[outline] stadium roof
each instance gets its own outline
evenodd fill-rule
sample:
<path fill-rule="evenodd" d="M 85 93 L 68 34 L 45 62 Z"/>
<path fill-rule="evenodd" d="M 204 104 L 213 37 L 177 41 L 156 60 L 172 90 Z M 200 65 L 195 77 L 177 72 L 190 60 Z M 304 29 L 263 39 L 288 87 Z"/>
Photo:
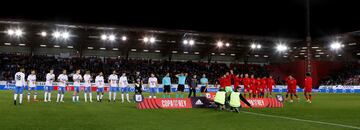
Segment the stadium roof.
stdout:
<path fill-rule="evenodd" d="M 298 38 L 305 39 L 305 11 L 305 0 L 275 0 L 277 1 L 265 0 L 237 1 L 196 2 L 184 0 L 180 2 L 148 1 L 135 2 L 123 1 L 119 3 L 109 1 L 105 2 L 82 2 L 76 3 L 75 1 L 67 2 L 65 1 L 54 3 L 37 2 L 33 1 L 10 4 L 15 6 L 3 6 L 0 10 L 1 11 L 0 18 L 23 20 L 34 20 L 50 22 L 71 23 L 92 24 L 104 26 L 113 25 L 132 27 L 138 27 L 165 28 L 171 30 L 196 30 L 200 32 L 209 32 L 233 34 L 268 36 Z M 358 15 L 358 0 L 310 0 L 310 12 L 311 34 L 315 38 L 336 34 L 354 31 L 360 29 L 360 19 L 353 17 Z M 21 4 L 27 6 L 20 6 Z"/>

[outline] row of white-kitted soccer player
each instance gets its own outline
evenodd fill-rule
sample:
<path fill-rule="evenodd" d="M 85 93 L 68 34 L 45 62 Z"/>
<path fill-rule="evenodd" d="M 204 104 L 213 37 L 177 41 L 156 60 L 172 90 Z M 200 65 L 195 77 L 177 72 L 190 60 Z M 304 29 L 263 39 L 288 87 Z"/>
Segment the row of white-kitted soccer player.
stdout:
<path fill-rule="evenodd" d="M 36 101 L 37 94 L 36 89 L 36 75 L 34 70 L 31 71 L 31 74 L 27 76 L 27 82 L 25 80 L 24 68 L 21 68 L 20 71 L 15 74 L 15 86 L 14 101 L 14 105 L 16 105 L 17 98 L 19 95 L 19 104 L 23 103 L 22 102 L 22 93 L 27 83 L 28 86 L 28 95 L 27 97 L 29 103 L 31 96 L 33 90 L 34 101 Z M 115 70 L 113 73 L 108 77 L 108 81 L 110 85 L 109 96 L 109 101 L 116 101 L 116 92 L 121 91 L 121 99 L 123 103 L 125 94 L 127 102 L 130 102 L 129 98 L 129 94 L 130 89 L 127 78 L 124 72 L 119 78 Z M 82 76 L 79 69 L 72 75 L 74 88 L 74 93 L 72 97 L 72 102 L 79 102 L 80 84 L 83 80 L 84 87 L 85 85 L 84 92 L 84 97 L 86 103 L 88 100 L 92 103 L 92 92 L 91 88 L 92 78 L 90 74 L 90 70 L 85 72 L 87 73 Z M 58 92 L 56 102 L 64 102 L 65 87 L 67 86 L 68 78 L 66 70 L 63 70 L 62 74 L 57 77 L 58 84 Z M 53 83 L 56 77 L 52 69 L 46 75 L 46 79 L 44 91 L 45 91 L 44 96 L 44 102 L 51 102 L 51 92 L 53 89 Z M 95 77 L 95 83 L 97 87 L 97 93 L 96 98 L 98 102 L 101 102 L 103 98 L 105 82 L 102 71 Z M 152 74 L 149 80 L 149 88 L 154 89 L 158 85 L 157 78 Z M 149 98 L 156 98 L 155 94 L 151 94 Z"/>

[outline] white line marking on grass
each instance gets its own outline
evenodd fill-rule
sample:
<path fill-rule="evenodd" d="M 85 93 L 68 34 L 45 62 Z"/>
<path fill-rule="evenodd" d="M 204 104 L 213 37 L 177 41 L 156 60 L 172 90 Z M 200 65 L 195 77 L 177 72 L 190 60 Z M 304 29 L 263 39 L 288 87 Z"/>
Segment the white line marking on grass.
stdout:
<path fill-rule="evenodd" d="M 314 123 L 328 125 L 336 126 L 341 127 L 349 128 L 354 129 L 358 129 L 360 130 L 360 127 L 347 125 L 332 123 L 327 122 L 317 121 L 302 119 L 295 118 L 282 116 L 272 115 L 257 113 L 252 112 L 242 111 L 242 113 L 252 114 L 255 115 L 267 117 L 273 117 L 278 118 L 291 120 L 305 122 Z"/>

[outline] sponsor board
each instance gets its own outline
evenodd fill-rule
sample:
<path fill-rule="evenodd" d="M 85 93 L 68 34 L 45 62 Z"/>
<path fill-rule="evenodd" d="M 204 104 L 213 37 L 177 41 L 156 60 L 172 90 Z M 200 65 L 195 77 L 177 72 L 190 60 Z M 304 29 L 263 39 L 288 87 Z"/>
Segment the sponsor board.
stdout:
<path fill-rule="evenodd" d="M 360 85 L 323 85 L 318 88 L 320 89 L 312 89 L 313 92 L 328 93 L 360 93 Z M 12 90 L 16 87 L 14 85 L 15 83 L 14 82 L 0 81 L 0 90 Z M 273 92 L 287 92 L 287 86 L 285 85 L 276 85 L 276 88 L 273 88 Z M 219 86 L 212 85 L 210 84 L 208 88 L 208 92 L 217 92 Z M 45 82 L 37 82 L 37 90 L 44 90 L 44 88 Z M 72 81 L 71 83 L 70 81 L 66 89 L 68 91 L 72 91 L 74 90 Z M 171 84 L 171 90 L 172 92 L 176 92 L 177 86 L 179 85 L 175 84 Z M 163 92 L 163 85 L 159 84 L 157 92 Z M 134 92 L 134 84 L 129 84 L 130 90 L 130 92 Z M 143 91 L 145 92 L 149 92 L 149 88 L 148 90 L 145 83 L 143 86 Z M 95 84 L 92 84 L 91 91 L 96 91 L 96 87 Z M 54 82 L 53 90 L 57 90 L 57 82 Z M 296 92 L 303 92 L 304 90 L 298 87 L 297 88 Z M 104 88 L 104 91 L 108 91 L 109 88 L 107 83 Z M 185 92 L 186 92 L 190 91 L 187 85 L 185 85 Z M 81 90 L 84 90 L 84 85 L 85 84 L 81 83 Z M 240 85 L 242 89 L 241 88 L 241 92 L 245 92 L 242 85 Z M 200 92 L 200 87 L 198 87 L 197 92 Z"/>
<path fill-rule="evenodd" d="M 192 107 L 195 108 L 209 108 L 210 104 L 211 105 L 209 101 L 206 97 L 191 97 L 190 100 L 191 98 Z"/>
<path fill-rule="evenodd" d="M 177 109 L 188 108 L 192 108 L 192 106 L 191 99 L 189 98 L 153 98 L 144 98 L 144 101 L 137 104 L 137 108 L 140 109 Z"/>
<path fill-rule="evenodd" d="M 251 98 L 246 100 L 251 104 L 252 108 L 279 108 L 283 107 L 283 103 L 278 101 L 278 99 L 274 98 Z M 241 102 L 241 106 L 244 108 L 248 108 L 250 107 L 245 104 L 246 103 Z"/>
<path fill-rule="evenodd" d="M 283 103 L 282 102 L 284 98 L 283 97 L 281 94 L 277 94 L 276 97 L 277 98 L 250 98 L 246 99 L 252 106 L 252 108 L 268 108 L 283 107 Z M 216 94 L 215 92 L 209 92 L 211 93 L 206 93 L 206 99 L 207 97 L 210 102 L 213 102 L 214 98 Z M 241 104 L 243 108 L 249 108 L 245 103 L 241 101 Z"/>

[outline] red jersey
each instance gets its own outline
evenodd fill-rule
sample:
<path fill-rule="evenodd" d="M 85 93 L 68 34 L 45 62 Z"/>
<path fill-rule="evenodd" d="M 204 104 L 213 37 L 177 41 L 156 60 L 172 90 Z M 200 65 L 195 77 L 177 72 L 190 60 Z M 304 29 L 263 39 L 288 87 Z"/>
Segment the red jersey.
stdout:
<path fill-rule="evenodd" d="M 267 85 L 267 79 L 261 79 L 260 82 L 261 82 L 259 87 L 261 88 L 261 91 L 264 91 Z"/>
<path fill-rule="evenodd" d="M 227 77 L 226 75 L 225 82 L 225 86 L 231 86 L 231 81 L 232 75 L 228 75 Z"/>
<path fill-rule="evenodd" d="M 296 89 L 296 85 L 297 83 L 296 79 L 290 80 L 291 79 L 287 79 L 286 81 L 288 85 L 288 89 L 296 90 L 294 89 Z"/>
<path fill-rule="evenodd" d="M 242 80 L 242 78 L 234 76 L 236 77 L 232 78 L 234 79 L 234 87 L 237 87 L 235 88 L 239 87 L 240 83 Z"/>
<path fill-rule="evenodd" d="M 220 84 L 220 88 L 223 89 L 225 89 L 226 84 L 225 86 L 225 80 L 227 80 L 223 77 L 222 76 L 219 80 Z"/>
<path fill-rule="evenodd" d="M 261 80 L 254 79 L 254 83 L 255 84 L 251 85 L 251 89 L 253 90 L 257 90 L 261 84 Z"/>
<path fill-rule="evenodd" d="M 306 77 L 305 80 L 305 87 L 303 88 L 308 89 L 312 89 L 312 78 L 310 77 Z"/>
<path fill-rule="evenodd" d="M 272 89 L 272 87 L 275 83 L 275 81 L 271 78 L 267 78 L 267 88 Z"/>
<path fill-rule="evenodd" d="M 250 78 L 250 86 L 252 86 L 256 85 L 256 79 L 254 78 Z"/>
<path fill-rule="evenodd" d="M 227 77 L 221 77 L 219 80 L 220 84 L 220 88 L 225 89 L 226 86 L 231 86 L 231 77 L 229 76 L 225 76 Z"/>
<path fill-rule="evenodd" d="M 243 82 L 244 88 L 248 88 L 250 84 L 250 78 L 243 78 Z"/>

